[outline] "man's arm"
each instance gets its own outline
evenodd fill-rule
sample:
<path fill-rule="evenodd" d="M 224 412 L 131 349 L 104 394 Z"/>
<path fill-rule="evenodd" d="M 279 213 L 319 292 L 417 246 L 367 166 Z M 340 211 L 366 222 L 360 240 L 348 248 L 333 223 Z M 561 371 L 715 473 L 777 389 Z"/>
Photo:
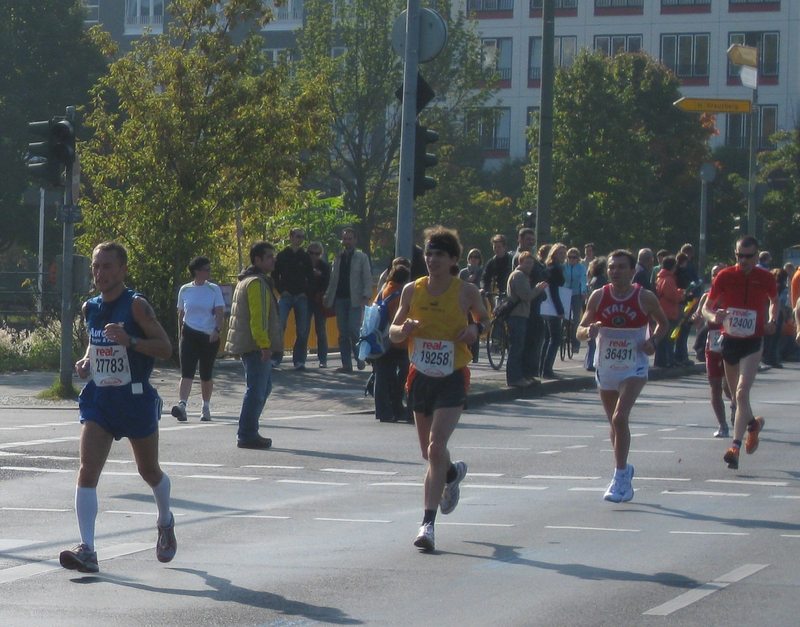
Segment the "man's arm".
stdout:
<path fill-rule="evenodd" d="M 144 338 L 138 338 L 136 343 L 132 350 L 149 356 L 167 359 L 172 356 L 172 347 L 167 334 L 159 322 L 151 305 L 144 298 L 136 296 L 132 303 L 132 317 L 144 332 Z M 131 347 L 130 335 L 126 346 Z"/>
<path fill-rule="evenodd" d="M 587 302 L 586 308 L 579 324 L 576 330 L 576 338 L 580 341 L 587 341 L 596 337 L 600 326 L 600 322 L 596 320 L 597 307 L 602 296 L 602 290 L 597 289 L 591 294 Z"/>
<path fill-rule="evenodd" d="M 403 289 L 398 308 L 389 330 L 389 337 L 392 342 L 397 343 L 404 342 L 414 330 L 420 326 L 420 322 L 416 320 L 408 319 L 408 315 L 414 290 L 414 283 L 408 283 Z"/>

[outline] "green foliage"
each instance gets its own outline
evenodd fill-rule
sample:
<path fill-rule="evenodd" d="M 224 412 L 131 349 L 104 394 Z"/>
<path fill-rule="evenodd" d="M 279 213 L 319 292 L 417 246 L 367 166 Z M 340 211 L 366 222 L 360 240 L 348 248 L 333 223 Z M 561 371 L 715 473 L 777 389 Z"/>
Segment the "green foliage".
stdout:
<path fill-rule="evenodd" d="M 0 230 L 0 251 L 17 241 L 29 250 L 35 251 L 37 247 L 38 212 L 35 207 L 23 205 L 23 192 L 28 188 L 24 160 L 29 138 L 27 122 L 48 119 L 55 115 L 63 115 L 66 105 L 78 105 L 87 102 L 87 90 L 104 69 L 103 59 L 88 37 L 83 27 L 83 11 L 80 0 L 38 0 L 30 2 L 15 0 L 0 0 L 0 60 L 0 117 L 3 121 L 3 129 L 0 135 L 0 211 L 5 219 Z M 55 222 L 55 210 L 51 203 L 47 210 L 46 257 L 52 258 L 60 241 L 60 225 Z"/>
<path fill-rule="evenodd" d="M 635 248 L 643 246 L 675 248 L 687 240 L 687 233 L 696 233 L 699 186 L 697 175 L 700 165 L 707 157 L 706 140 L 712 131 L 695 117 L 685 114 L 671 104 L 680 96 L 678 80 L 665 68 L 645 54 L 619 54 L 612 58 L 583 51 L 577 56 L 573 67 L 557 72 L 555 84 L 553 161 L 554 169 L 554 197 L 552 211 L 552 239 L 578 243 L 593 240 L 601 250 L 622 246 Z M 531 162 L 526 169 L 526 193 L 523 203 L 535 208 L 538 171 L 538 151 L 532 151 Z M 538 145 L 538 122 L 534 122 L 529 135 L 531 145 Z"/>
<path fill-rule="evenodd" d="M 781 132 L 772 137 L 771 141 L 777 144 L 777 150 L 760 154 L 759 179 L 768 187 L 768 191 L 759 209 L 759 215 L 763 220 L 763 246 L 771 250 L 774 258 L 780 259 L 784 249 L 800 243 L 800 128 L 792 131 Z"/>
<path fill-rule="evenodd" d="M 324 144 L 329 119 L 320 82 L 311 80 L 301 71 L 293 82 L 287 64 L 270 65 L 263 54 L 260 28 L 271 15 L 259 0 L 230 0 L 222 5 L 212 0 L 174 0 L 168 5 L 172 16 L 168 34 L 142 37 L 133 44 L 131 51 L 120 58 L 107 35 L 93 30 L 94 39 L 112 59 L 108 73 L 95 85 L 85 121 L 95 133 L 82 147 L 87 185 L 80 248 L 87 253 L 98 241 L 116 239 L 129 249 L 130 283 L 147 296 L 167 330 L 175 332 L 174 298 L 185 277 L 185 263 L 201 252 L 215 259 L 215 265 L 233 275 L 239 267 L 231 241 L 246 251 L 253 239 L 269 238 L 266 220 L 296 194 L 299 179 L 315 165 L 314 156 Z"/>
<path fill-rule="evenodd" d="M 58 370 L 60 363 L 61 339 L 61 326 L 58 319 L 53 318 L 38 326 L 33 331 L 19 330 L 4 326 L 0 326 L 0 372 L 31 370 Z M 82 354 L 85 347 L 80 341 L 73 341 L 73 357 L 75 361 Z M 78 334 L 78 327 L 74 331 Z"/>

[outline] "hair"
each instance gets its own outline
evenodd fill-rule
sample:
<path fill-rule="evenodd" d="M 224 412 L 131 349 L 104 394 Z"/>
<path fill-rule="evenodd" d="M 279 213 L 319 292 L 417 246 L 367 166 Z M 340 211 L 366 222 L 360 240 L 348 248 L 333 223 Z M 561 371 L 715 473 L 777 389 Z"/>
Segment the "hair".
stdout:
<path fill-rule="evenodd" d="M 93 251 L 93 254 L 99 252 L 114 252 L 116 255 L 121 265 L 127 265 L 128 257 L 127 251 L 124 246 L 116 242 L 111 241 L 107 241 L 96 245 Z"/>
<path fill-rule="evenodd" d="M 398 257 L 393 260 L 387 276 L 387 281 L 404 284 L 410 279 L 410 269 L 411 263 L 406 257 Z"/>
<path fill-rule="evenodd" d="M 669 255 L 663 259 L 661 264 L 661 268 L 668 271 L 673 271 L 677 264 L 677 260 L 675 256 Z"/>
<path fill-rule="evenodd" d="M 761 251 L 759 255 L 759 261 L 768 261 L 772 259 L 771 254 L 767 251 Z"/>
<path fill-rule="evenodd" d="M 537 251 L 537 255 L 540 261 L 544 262 L 547 258 L 549 252 L 552 245 L 550 244 L 542 244 Z"/>
<path fill-rule="evenodd" d="M 629 250 L 625 249 L 616 249 L 608 254 L 608 259 L 611 259 L 615 257 L 624 257 L 628 259 L 631 269 L 635 268 L 637 260 L 633 253 Z"/>
<path fill-rule="evenodd" d="M 477 257 L 478 258 L 482 261 L 483 260 L 482 255 L 480 250 L 476 248 L 473 248 L 469 250 L 467 257 L 468 260 L 473 257 Z"/>
<path fill-rule="evenodd" d="M 251 264 L 255 264 L 255 258 L 263 258 L 267 251 L 274 251 L 274 246 L 266 241 L 260 241 L 253 244 L 250 249 L 249 256 Z"/>
<path fill-rule="evenodd" d="M 758 240 L 752 235 L 745 235 L 736 241 L 737 246 L 747 248 L 754 247 L 758 248 L 759 244 Z"/>
<path fill-rule="evenodd" d="M 567 248 L 565 244 L 558 242 L 553 244 L 552 244 L 548 252 L 545 264 L 549 265 L 555 262 L 555 256 L 559 250 L 566 250 Z"/>
<path fill-rule="evenodd" d="M 457 231 L 439 225 L 426 229 L 424 232 L 425 243 L 426 247 L 431 246 L 444 251 L 452 258 L 458 259 L 461 255 L 462 247 Z M 457 275 L 459 270 L 456 263 L 450 269 L 452 275 Z"/>
<path fill-rule="evenodd" d="M 660 258 L 662 259 L 670 254 L 669 250 L 663 249 L 659 249 L 656 254 L 656 258 Z"/>
<path fill-rule="evenodd" d="M 349 233 L 352 234 L 357 240 L 357 234 L 355 230 L 352 226 L 347 226 L 343 228 L 342 227 L 341 234 L 342 238 L 345 234 Z"/>
<path fill-rule="evenodd" d="M 207 257 L 203 256 L 197 256 L 190 261 L 187 267 L 190 272 L 191 276 L 194 277 L 197 270 L 204 266 L 207 266 L 211 264 L 211 260 Z"/>
<path fill-rule="evenodd" d="M 682 245 L 679 252 L 684 253 L 688 255 L 693 255 L 694 251 L 693 245 L 690 243 L 684 243 L 686 244 Z"/>
<path fill-rule="evenodd" d="M 491 239 L 491 243 L 494 243 L 499 242 L 504 244 L 505 246 L 506 242 L 506 237 L 502 234 L 499 233 L 494 235 Z"/>
<path fill-rule="evenodd" d="M 589 242 L 584 244 L 584 249 L 588 248 L 586 247 L 590 247 L 593 249 L 595 248 L 595 244 L 593 242 Z"/>
<path fill-rule="evenodd" d="M 308 244 L 306 249 L 306 253 L 313 249 L 315 250 L 319 250 L 323 257 L 325 253 L 324 247 L 322 243 L 318 241 L 313 241 Z"/>
<path fill-rule="evenodd" d="M 727 266 L 723 263 L 719 263 L 714 265 L 711 270 L 711 275 L 712 279 L 723 269 Z"/>
<path fill-rule="evenodd" d="M 298 234 L 303 235 L 301 236 L 305 237 L 305 231 L 303 228 L 299 227 L 295 227 L 290 230 L 289 236 L 292 237 Z"/>
<path fill-rule="evenodd" d="M 675 256 L 677 264 L 679 265 L 689 261 L 689 257 L 686 253 L 682 252 L 680 252 Z"/>
<path fill-rule="evenodd" d="M 521 265 L 526 259 L 530 258 L 534 258 L 532 253 L 529 251 L 524 251 L 519 254 L 518 259 L 518 265 Z"/>
<path fill-rule="evenodd" d="M 604 255 L 599 257 L 596 257 L 590 262 L 589 271 L 592 277 L 602 276 L 606 273 L 607 259 Z"/>
<path fill-rule="evenodd" d="M 570 247 L 567 252 L 567 256 L 572 255 L 576 255 L 580 258 L 580 253 L 579 249 L 575 247 Z"/>
<path fill-rule="evenodd" d="M 518 233 L 518 237 L 521 238 L 527 235 L 530 235 L 535 236 L 535 232 L 533 228 L 527 227 L 523 227 L 519 229 Z"/>

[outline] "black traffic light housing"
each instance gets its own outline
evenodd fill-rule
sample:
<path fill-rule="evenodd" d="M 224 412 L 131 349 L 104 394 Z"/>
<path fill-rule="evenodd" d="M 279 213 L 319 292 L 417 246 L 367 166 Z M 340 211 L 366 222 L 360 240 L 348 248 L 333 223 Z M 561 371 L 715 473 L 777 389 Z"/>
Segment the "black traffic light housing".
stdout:
<path fill-rule="evenodd" d="M 48 121 L 29 122 L 29 132 L 40 140 L 29 143 L 26 164 L 28 172 L 32 177 L 38 179 L 44 184 L 55 187 L 63 187 L 65 183 L 65 170 L 71 167 L 75 159 L 75 134 L 73 124 L 64 117 L 55 117 Z"/>
<path fill-rule="evenodd" d="M 743 236 L 748 234 L 748 229 L 747 218 L 748 217 L 744 216 L 737 215 L 733 217 L 734 229 L 734 233 L 738 236 Z"/>
<path fill-rule="evenodd" d="M 434 189 L 437 185 L 437 181 L 431 177 L 426 176 L 426 169 L 434 166 L 438 164 L 438 160 L 437 156 L 427 151 L 427 145 L 438 141 L 439 137 L 438 133 L 428 128 L 417 123 L 415 130 L 415 152 L 414 167 L 413 194 L 414 198 L 423 195 L 428 191 Z"/>

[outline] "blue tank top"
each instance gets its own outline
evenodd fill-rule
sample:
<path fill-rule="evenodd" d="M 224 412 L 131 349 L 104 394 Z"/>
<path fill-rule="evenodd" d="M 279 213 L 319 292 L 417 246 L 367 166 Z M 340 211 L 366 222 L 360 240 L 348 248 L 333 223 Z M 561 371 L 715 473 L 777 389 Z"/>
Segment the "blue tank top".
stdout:
<path fill-rule="evenodd" d="M 143 330 L 135 321 L 132 314 L 132 302 L 135 296 L 142 296 L 130 289 L 125 289 L 118 298 L 110 302 L 104 302 L 101 295 L 97 296 L 86 301 L 86 321 L 91 345 L 110 346 L 116 344 L 107 339 L 103 332 L 105 325 L 111 323 L 122 323 L 127 334 L 140 338 L 144 336 Z M 154 358 L 132 350 L 128 347 L 127 354 L 130 365 L 132 383 L 147 383 L 154 365 Z M 104 393 L 123 390 L 130 395 L 131 385 L 118 387 L 100 388 Z"/>

